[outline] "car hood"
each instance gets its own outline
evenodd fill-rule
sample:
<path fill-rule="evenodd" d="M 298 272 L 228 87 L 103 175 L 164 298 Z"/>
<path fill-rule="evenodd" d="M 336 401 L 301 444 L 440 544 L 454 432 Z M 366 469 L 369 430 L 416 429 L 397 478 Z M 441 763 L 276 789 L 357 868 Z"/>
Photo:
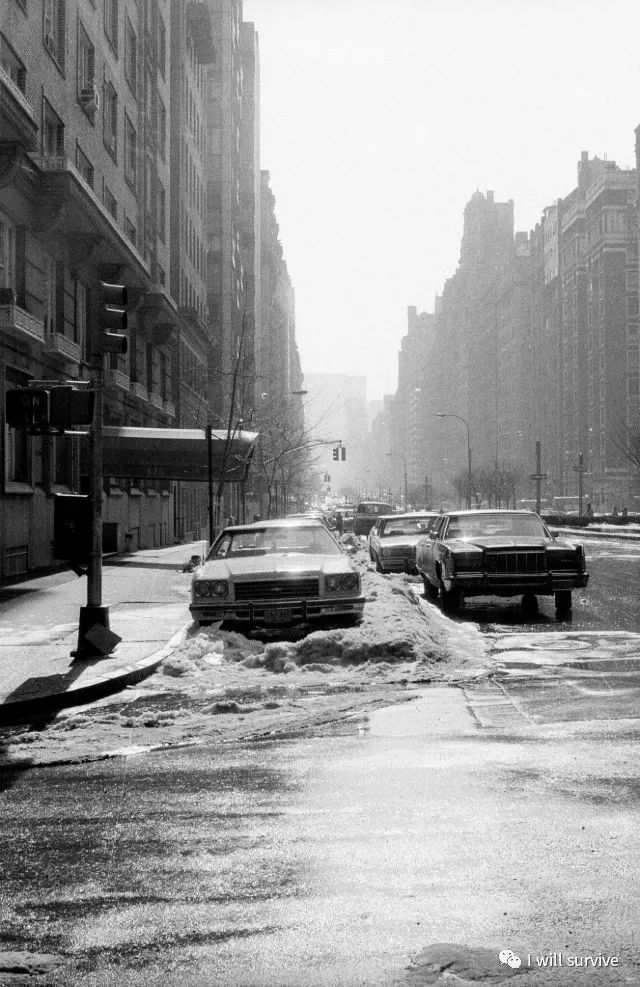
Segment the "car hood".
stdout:
<path fill-rule="evenodd" d="M 354 571 L 354 567 L 348 558 L 340 555 L 330 556 L 322 554 L 315 555 L 293 553 L 287 554 L 213 560 L 206 562 L 195 571 L 194 578 L 219 579 L 271 579 L 302 575 L 311 576 L 325 574 L 345 573 Z"/>
<path fill-rule="evenodd" d="M 448 540 L 447 544 L 456 550 L 464 551 L 474 547 L 481 549 L 538 548 L 542 549 L 553 546 L 564 547 L 570 547 L 567 543 L 555 541 L 542 537 L 486 535 L 488 536 L 477 536 Z"/>

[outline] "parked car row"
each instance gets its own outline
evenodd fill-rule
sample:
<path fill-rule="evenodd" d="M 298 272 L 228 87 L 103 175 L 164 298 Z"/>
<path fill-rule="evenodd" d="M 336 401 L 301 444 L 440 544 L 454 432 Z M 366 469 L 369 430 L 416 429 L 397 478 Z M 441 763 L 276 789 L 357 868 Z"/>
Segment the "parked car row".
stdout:
<path fill-rule="evenodd" d="M 572 589 L 587 586 L 589 578 L 582 544 L 565 538 L 553 537 L 540 517 L 530 510 L 478 510 L 374 515 L 368 541 L 369 557 L 379 572 L 414 572 L 421 576 L 426 597 L 440 600 L 445 611 L 456 611 L 468 596 L 522 596 L 524 605 L 536 608 L 538 595 L 554 595 L 557 615 L 564 618 L 572 609 Z M 253 626 L 284 626 L 331 617 L 343 623 L 356 623 L 362 616 L 364 605 L 360 576 L 345 544 L 336 537 L 322 516 L 303 515 L 226 527 L 213 543 L 203 563 L 199 559 L 192 580 L 190 612 L 199 627 L 220 621 L 236 621 Z"/>

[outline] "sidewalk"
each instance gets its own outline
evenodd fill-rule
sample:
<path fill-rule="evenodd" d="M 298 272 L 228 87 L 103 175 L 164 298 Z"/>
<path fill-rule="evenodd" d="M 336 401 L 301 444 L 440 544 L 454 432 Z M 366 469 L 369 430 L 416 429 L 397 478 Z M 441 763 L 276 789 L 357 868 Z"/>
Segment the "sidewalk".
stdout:
<path fill-rule="evenodd" d="M 110 629 L 122 638 L 110 656 L 88 660 L 74 659 L 70 654 L 77 647 L 79 608 L 86 605 L 86 580 L 66 570 L 0 587 L 0 724 L 18 722 L 49 714 L 64 707 L 86 703 L 136 682 L 153 673 L 165 657 L 186 632 L 191 623 L 188 607 L 189 601 L 190 574 L 182 572 L 183 564 L 191 555 L 204 552 L 204 542 L 145 550 L 103 560 L 103 603 L 109 606 Z"/>

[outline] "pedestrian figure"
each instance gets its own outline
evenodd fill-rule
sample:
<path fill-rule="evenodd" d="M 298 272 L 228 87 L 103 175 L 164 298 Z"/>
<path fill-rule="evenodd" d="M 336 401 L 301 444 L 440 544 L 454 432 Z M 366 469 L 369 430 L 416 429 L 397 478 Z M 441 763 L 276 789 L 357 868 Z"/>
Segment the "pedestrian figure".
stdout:
<path fill-rule="evenodd" d="M 592 505 L 589 501 L 586 506 L 585 515 L 584 515 L 586 519 L 593 519 L 594 515 Z"/>
<path fill-rule="evenodd" d="M 343 517 L 340 511 L 337 511 L 335 515 L 335 526 L 339 537 L 341 537 L 343 533 L 344 524 Z"/>
<path fill-rule="evenodd" d="M 625 505 L 625 507 L 623 507 L 621 513 L 621 518 L 625 521 L 629 520 L 628 519 L 628 509 Z"/>

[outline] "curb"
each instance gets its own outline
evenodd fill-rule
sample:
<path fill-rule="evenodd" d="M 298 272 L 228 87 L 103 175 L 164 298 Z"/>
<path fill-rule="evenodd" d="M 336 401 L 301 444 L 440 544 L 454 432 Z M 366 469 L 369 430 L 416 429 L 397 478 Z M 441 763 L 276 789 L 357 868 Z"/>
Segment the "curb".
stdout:
<path fill-rule="evenodd" d="M 15 725 L 33 718 L 41 718 L 47 714 L 56 712 L 65 708 L 84 705 L 139 682 L 153 674 L 172 650 L 183 640 L 190 624 L 186 624 L 177 631 L 161 649 L 134 663 L 122 665 L 110 675 L 96 676 L 95 680 L 62 692 L 39 695 L 32 698 L 6 702 L 0 704 L 0 709 L 3 725 Z"/>

